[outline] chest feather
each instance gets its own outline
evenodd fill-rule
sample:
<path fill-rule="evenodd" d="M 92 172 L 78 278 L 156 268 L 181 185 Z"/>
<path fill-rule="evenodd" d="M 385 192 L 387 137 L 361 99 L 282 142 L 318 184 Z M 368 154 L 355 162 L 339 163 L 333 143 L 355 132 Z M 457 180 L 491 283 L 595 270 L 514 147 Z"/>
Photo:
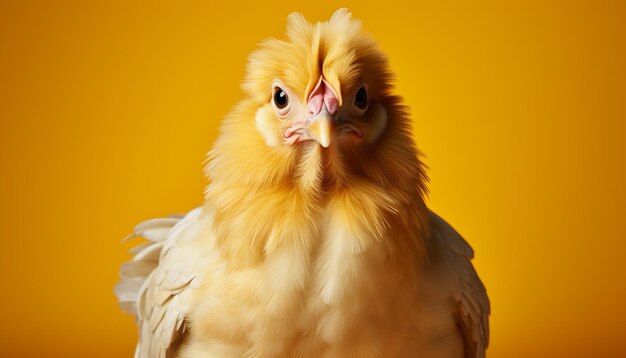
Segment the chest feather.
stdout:
<path fill-rule="evenodd" d="M 417 251 L 406 234 L 399 236 L 393 199 L 374 188 L 364 186 L 353 190 L 335 193 L 322 209 L 310 212 L 307 220 L 300 219 L 284 206 L 274 209 L 273 223 L 283 230 L 281 234 L 290 237 L 280 237 L 270 229 L 265 245 L 265 257 L 258 263 L 241 268 L 229 268 L 227 263 L 222 263 L 223 270 L 215 270 L 223 276 L 214 277 L 198 297 L 202 302 L 197 311 L 194 330 L 211 341 L 214 347 L 218 341 L 234 349 L 237 353 L 257 356 L 317 356 L 340 357 L 361 352 L 391 352 L 400 348 L 410 330 L 408 320 L 404 319 L 415 301 L 417 260 Z M 275 220 L 288 220 L 279 224 Z"/>

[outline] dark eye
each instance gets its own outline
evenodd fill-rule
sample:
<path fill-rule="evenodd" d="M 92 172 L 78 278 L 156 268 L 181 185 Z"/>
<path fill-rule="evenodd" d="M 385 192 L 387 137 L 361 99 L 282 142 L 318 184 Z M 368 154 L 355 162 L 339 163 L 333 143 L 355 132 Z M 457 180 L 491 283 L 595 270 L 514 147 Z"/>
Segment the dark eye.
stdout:
<path fill-rule="evenodd" d="M 278 109 L 282 109 L 286 107 L 288 103 L 288 97 L 285 91 L 279 87 L 276 87 L 274 93 L 273 97 L 274 103 Z"/>
<path fill-rule="evenodd" d="M 367 107 L 368 103 L 368 98 L 367 93 L 364 87 L 361 87 L 357 92 L 355 96 L 355 104 L 358 108 L 363 110 Z"/>

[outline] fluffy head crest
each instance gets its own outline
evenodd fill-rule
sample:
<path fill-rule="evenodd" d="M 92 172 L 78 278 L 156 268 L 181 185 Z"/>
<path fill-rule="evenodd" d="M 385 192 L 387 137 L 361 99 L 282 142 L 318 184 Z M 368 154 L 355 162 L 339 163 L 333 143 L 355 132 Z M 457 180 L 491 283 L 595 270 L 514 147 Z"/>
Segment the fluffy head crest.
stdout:
<path fill-rule="evenodd" d="M 321 75 L 339 92 L 340 100 L 342 95 L 351 91 L 362 83 L 367 82 L 376 85 L 369 88 L 371 95 L 387 93 L 391 76 L 388 68 L 386 56 L 379 50 L 377 44 L 370 35 L 362 31 L 360 21 L 353 19 L 348 9 L 338 9 L 328 21 L 311 24 L 299 13 L 291 13 L 287 19 L 286 40 L 270 39 L 261 43 L 260 48 L 250 56 L 245 80 L 243 86 L 244 91 L 252 98 L 261 103 L 268 102 L 273 79 L 279 78 L 290 85 L 291 89 L 304 101 L 308 96 Z"/>

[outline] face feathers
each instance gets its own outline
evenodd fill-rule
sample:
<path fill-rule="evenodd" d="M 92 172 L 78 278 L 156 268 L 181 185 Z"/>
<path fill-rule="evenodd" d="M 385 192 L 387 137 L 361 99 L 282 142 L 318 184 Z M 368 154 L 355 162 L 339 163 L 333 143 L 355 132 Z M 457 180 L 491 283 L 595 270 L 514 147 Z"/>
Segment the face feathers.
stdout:
<path fill-rule="evenodd" d="M 347 10 L 341 8 L 326 22 L 311 24 L 299 13 L 293 13 L 287 18 L 286 39 L 266 39 L 250 57 L 243 88 L 247 96 L 224 120 L 219 138 L 209 156 L 206 171 L 211 183 L 206 193 L 207 204 L 215 213 L 215 224 L 220 246 L 227 256 L 237 257 L 238 262 L 256 263 L 286 240 L 297 240 L 307 247 L 319 232 L 325 209 L 333 197 L 360 198 L 343 202 L 350 214 L 367 209 L 364 232 L 373 240 L 382 237 L 390 217 L 409 207 L 418 218 L 413 225 L 417 232 L 425 227 L 419 219 L 426 210 L 422 198 L 426 178 L 411 135 L 410 122 L 398 98 L 392 94 L 391 77 L 386 58 L 370 35 L 362 31 L 360 22 L 353 19 Z M 338 109 L 329 111 L 325 103 L 318 106 L 320 114 L 311 114 L 308 102 L 315 87 L 323 82 L 329 89 L 322 89 L 315 97 L 331 95 L 338 104 Z M 323 148 L 311 128 L 318 128 L 321 114 L 331 122 L 329 146 Z M 287 139 L 293 132 L 300 136 L 295 140 Z M 280 91 L 280 103 L 276 103 L 276 91 Z M 359 202 L 373 206 L 357 207 Z M 355 99 L 360 90 L 359 102 Z"/>

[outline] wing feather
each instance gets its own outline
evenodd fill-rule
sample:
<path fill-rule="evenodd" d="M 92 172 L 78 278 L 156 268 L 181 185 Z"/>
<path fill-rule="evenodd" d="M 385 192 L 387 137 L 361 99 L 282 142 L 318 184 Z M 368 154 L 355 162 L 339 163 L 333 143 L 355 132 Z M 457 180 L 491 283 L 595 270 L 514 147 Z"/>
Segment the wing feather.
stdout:
<path fill-rule="evenodd" d="M 434 239 L 439 240 L 453 255 L 453 274 L 457 277 L 453 296 L 456 306 L 458 323 L 464 336 L 465 344 L 465 358 L 484 358 L 489 341 L 489 324 L 490 304 L 485 287 L 476 272 L 471 262 L 474 256 L 472 248 L 451 226 L 436 214 L 431 212 L 430 218 L 431 230 Z"/>
<path fill-rule="evenodd" d="M 131 237 L 142 236 L 150 241 L 133 250 L 135 256 L 132 260 L 122 265 L 121 271 L 122 281 L 116 286 L 115 291 L 123 308 L 137 317 L 139 328 L 139 340 L 135 353 L 135 358 L 161 358 L 170 357 L 182 340 L 185 330 L 185 322 L 191 306 L 192 282 L 198 278 L 198 260 L 193 260 L 198 255 L 188 242 L 194 233 L 189 231 L 200 222 L 201 208 L 196 208 L 183 217 L 177 216 L 145 221 L 136 226 Z"/>

